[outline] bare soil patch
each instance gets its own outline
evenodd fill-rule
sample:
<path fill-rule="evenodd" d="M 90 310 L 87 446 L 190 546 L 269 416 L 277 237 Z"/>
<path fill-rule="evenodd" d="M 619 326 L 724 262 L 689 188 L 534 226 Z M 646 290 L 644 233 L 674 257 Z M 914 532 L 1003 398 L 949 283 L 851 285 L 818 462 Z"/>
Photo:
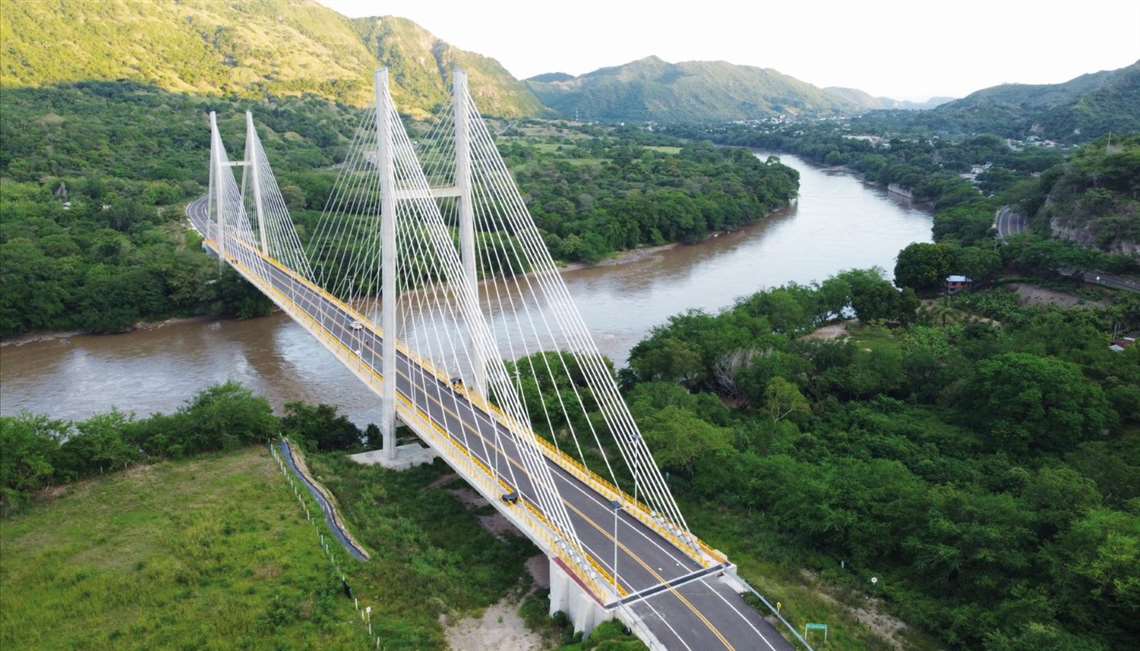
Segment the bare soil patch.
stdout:
<path fill-rule="evenodd" d="M 858 320 L 849 320 L 824 326 L 800 338 L 803 340 L 817 340 L 822 341 L 835 340 L 843 338 L 850 337 L 848 326 L 856 324 Z"/>
<path fill-rule="evenodd" d="M 1020 305 L 1053 305 L 1065 308 L 1094 308 L 1105 306 L 1102 301 L 1091 300 L 1075 295 L 1034 285 L 1019 283 L 1012 283 L 1006 286 L 1017 293 Z"/>
<path fill-rule="evenodd" d="M 445 634 L 448 646 L 455 651 L 483 651 L 487 649 L 520 650 L 544 649 L 546 645 L 542 636 L 536 632 L 529 630 L 518 612 L 520 602 L 514 596 L 508 596 L 485 610 L 480 616 L 465 618 L 446 627 Z"/>

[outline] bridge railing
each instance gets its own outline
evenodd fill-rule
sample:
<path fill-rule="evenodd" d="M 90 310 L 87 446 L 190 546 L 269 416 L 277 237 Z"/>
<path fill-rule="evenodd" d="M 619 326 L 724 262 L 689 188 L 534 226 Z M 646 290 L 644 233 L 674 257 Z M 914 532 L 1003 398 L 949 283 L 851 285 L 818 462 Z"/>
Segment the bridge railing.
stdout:
<path fill-rule="evenodd" d="M 721 551 L 712 548 L 693 535 L 691 543 L 687 543 L 679 535 L 662 524 L 644 504 L 563 451 L 541 436 L 534 436 L 544 453 L 575 478 L 605 497 L 635 507 L 625 511 L 670 542 L 680 551 L 707 568 L 717 564 L 728 564 L 728 559 Z M 309 330 L 328 346 L 342 350 L 337 356 L 375 391 L 381 391 L 383 377 L 302 309 L 290 310 L 281 305 L 295 318 L 309 324 Z M 365 316 L 325 290 L 272 258 L 253 251 L 258 256 L 284 273 L 293 282 L 301 284 L 383 337 L 382 331 Z M 464 386 L 458 389 L 470 404 L 481 409 L 513 433 L 520 435 L 517 424 L 486 398 Z M 439 381 L 451 384 L 448 376 L 437 369 L 431 361 L 422 357 L 397 340 L 397 349 Z M 250 271 L 237 258 L 228 261 L 243 271 L 245 276 L 256 279 L 255 284 L 265 293 L 276 296 L 294 305 L 294 301 Z M 462 444 L 428 416 L 427 422 L 457 445 L 464 457 L 482 466 L 482 471 L 487 475 L 495 475 Z M 589 555 L 584 555 L 592 567 L 612 585 L 612 575 Z M 406 410 L 419 410 L 401 393 L 397 393 Z M 547 528 L 553 526 L 542 514 L 538 512 Z M 704 554 L 694 553 L 694 543 Z M 537 509 L 528 503 L 532 511 Z M 238 243 L 249 248 L 243 241 Z"/>
<path fill-rule="evenodd" d="M 455 453 L 447 456 L 451 466 L 457 470 L 460 462 L 466 467 L 466 478 L 477 485 L 489 500 L 504 491 L 509 492 L 516 488 L 500 478 L 459 439 L 440 425 L 434 418 L 400 392 L 397 396 L 400 419 L 410 425 L 419 424 L 416 430 L 420 435 L 433 434 L 434 447 L 442 453 L 447 448 Z M 238 260 L 231 258 L 229 262 L 292 317 L 298 321 L 374 391 L 379 392 L 383 385 L 383 377 L 338 339 L 291 298 L 260 278 Z M 531 520 L 530 527 L 523 523 L 529 533 L 541 539 L 547 549 L 562 560 L 564 565 L 581 581 L 599 604 L 605 605 L 610 589 L 604 589 L 595 576 L 586 575 L 573 569 L 581 565 L 551 533 L 557 529 L 542 512 L 528 500 L 519 500 L 525 508 L 511 511 L 522 520 Z M 287 273 L 291 281 L 305 284 L 309 289 L 316 290 L 352 317 L 366 319 L 350 307 L 308 281 L 296 277 L 291 271 L 270 258 L 265 259 Z M 595 572 L 605 580 L 607 587 L 614 584 L 613 576 L 591 556 L 583 553 L 583 557 Z M 439 378 L 444 378 L 428 363 L 410 351 L 403 351 Z M 629 593 L 619 586 L 618 590 L 619 598 Z"/>

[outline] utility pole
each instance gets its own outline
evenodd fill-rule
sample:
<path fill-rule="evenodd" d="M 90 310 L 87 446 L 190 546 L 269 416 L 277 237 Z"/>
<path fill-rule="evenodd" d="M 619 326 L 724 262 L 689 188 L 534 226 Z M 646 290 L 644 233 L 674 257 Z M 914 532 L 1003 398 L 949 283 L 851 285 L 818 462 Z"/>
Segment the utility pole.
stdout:
<path fill-rule="evenodd" d="M 251 111 L 246 111 L 245 115 L 246 119 L 247 132 L 246 136 L 247 148 L 246 164 L 251 173 L 251 180 L 253 188 L 254 200 L 259 232 L 261 251 L 263 255 L 268 255 L 266 226 L 264 221 L 263 206 L 257 156 L 257 148 L 254 144 L 256 137 Z"/>
<path fill-rule="evenodd" d="M 212 174 L 214 199 L 217 223 L 217 238 L 219 254 L 219 266 L 224 265 L 226 261 L 225 226 L 223 203 L 221 153 L 220 151 L 221 143 L 218 131 L 215 111 L 211 111 L 209 115 L 211 128 Z"/>
<path fill-rule="evenodd" d="M 396 326 L 396 206 L 391 115 L 392 111 L 388 85 L 388 71 L 386 67 L 375 74 L 376 113 L 376 125 L 378 137 L 378 165 L 381 183 L 381 286 L 382 367 L 383 383 L 381 401 L 381 429 L 383 441 L 383 456 L 390 461 L 395 460 L 395 399 L 397 378 L 395 352 Z"/>
<path fill-rule="evenodd" d="M 476 248 L 474 230 L 474 209 L 472 199 L 471 174 L 471 157 L 469 113 L 467 103 L 467 74 L 457 67 L 453 75 L 453 110 L 455 137 L 455 184 L 458 196 L 459 230 L 461 260 L 468 282 L 468 287 L 477 307 L 479 303 Z M 471 348 L 474 352 L 474 383 L 477 390 L 484 395 L 486 390 L 486 366 L 477 341 Z"/>

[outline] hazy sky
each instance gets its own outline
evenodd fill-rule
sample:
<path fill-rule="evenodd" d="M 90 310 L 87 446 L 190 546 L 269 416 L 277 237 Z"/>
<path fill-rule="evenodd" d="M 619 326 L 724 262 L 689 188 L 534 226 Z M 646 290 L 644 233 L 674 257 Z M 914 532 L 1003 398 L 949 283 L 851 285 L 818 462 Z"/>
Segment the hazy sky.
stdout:
<path fill-rule="evenodd" d="M 715 60 L 773 68 L 818 86 L 847 86 L 894 98 L 921 99 L 934 95 L 961 96 L 981 88 L 1005 82 L 1048 83 L 1063 81 L 1083 73 L 1126 66 L 1140 58 L 1140 0 L 1088 0 L 1009 2 L 1002 0 L 887 1 L 883 0 L 848 0 L 834 3 L 811 0 L 700 0 L 682 3 L 615 0 L 562 0 L 558 2 L 499 0 L 452 2 L 448 0 L 318 0 L 348 16 L 393 15 L 410 18 L 452 45 L 496 58 L 517 78 L 555 71 L 577 74 L 655 54 L 668 61 Z"/>

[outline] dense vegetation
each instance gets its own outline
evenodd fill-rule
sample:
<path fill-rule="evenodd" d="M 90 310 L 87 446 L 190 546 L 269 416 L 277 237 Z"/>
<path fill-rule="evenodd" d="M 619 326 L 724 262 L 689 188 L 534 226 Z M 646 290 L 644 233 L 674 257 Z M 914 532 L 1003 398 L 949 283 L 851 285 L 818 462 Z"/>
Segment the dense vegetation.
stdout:
<path fill-rule="evenodd" d="M 1034 194 L 1022 200 L 1022 209 L 1032 215 L 1040 230 L 1057 228 L 1073 231 L 1071 236 L 1088 245 L 1104 250 L 1140 252 L 1140 134 L 1127 137 L 1107 138 L 1079 150 L 1062 166 L 1043 175 Z"/>
<path fill-rule="evenodd" d="M 207 182 L 208 135 L 204 113 L 217 109 L 223 136 L 232 148 L 243 141 L 242 111 L 253 109 L 262 139 L 303 238 L 312 233 L 335 179 L 334 165 L 343 159 L 359 112 L 312 97 L 261 103 L 196 98 L 129 84 L 91 83 L 48 90 L 5 90 L 0 102 L 5 118 L 0 125 L 0 299 L 0 337 L 48 328 L 117 333 L 140 321 L 198 314 L 253 316 L 269 310 L 269 303 L 202 253 L 197 238 L 184 226 L 183 203 L 201 195 Z M 792 170 L 735 152 L 698 146 L 681 150 L 672 139 L 634 131 L 589 130 L 599 138 L 587 141 L 582 131 L 536 123 L 515 126 L 503 139 L 507 156 L 558 259 L 594 261 L 614 251 L 646 244 L 698 239 L 712 231 L 732 228 L 763 217 L 794 194 L 798 183 Z"/>
<path fill-rule="evenodd" d="M 496 60 L 452 47 L 410 20 L 394 17 L 350 19 L 314 1 L 271 0 L 233 5 L 198 0 L 164 3 L 141 0 L 126 0 L 114 3 L 7 3 L 0 15 L 0 30 L 6 53 L 0 63 L 0 82 L 6 89 L 43 87 L 77 82 L 126 80 L 154 85 L 170 92 L 244 97 L 251 99 L 311 95 L 363 107 L 373 102 L 373 71 L 389 67 L 393 96 L 401 110 L 422 117 L 448 101 L 452 68 L 459 64 L 469 73 L 472 89 L 482 109 L 492 115 L 510 117 L 539 115 L 544 107 L 523 83 L 514 79 Z"/>
<path fill-rule="evenodd" d="M 906 325 L 883 329 L 857 303 L 875 284 L 860 274 L 842 274 L 816 287 L 787 286 L 747 297 L 720 315 L 691 313 L 674 317 L 635 348 L 625 375 L 630 402 L 659 463 L 673 475 L 675 491 L 693 505 L 686 513 L 712 512 L 703 535 L 733 556 L 777 558 L 886 599 L 892 609 L 955 648 L 1022 649 L 1123 649 L 1137 634 L 1140 572 L 1140 347 L 1116 354 L 1106 348 L 1111 330 L 1126 308 L 1133 324 L 1140 318 L 1138 302 L 1106 312 L 1019 308 L 1006 302 L 1002 321 L 989 323 L 927 311 L 884 315 Z M 802 338 L 845 306 L 853 307 L 863 324 L 850 339 L 823 341 Z M 810 607 L 792 614 L 814 622 Z"/>
<path fill-rule="evenodd" d="M 663 146 L 680 144 L 633 129 L 599 133 L 592 138 L 562 137 L 552 142 L 536 143 L 529 137 L 513 138 L 503 152 L 527 198 L 531 210 L 553 255 L 560 260 L 594 262 L 613 252 L 647 245 L 699 241 L 713 232 L 736 229 L 788 204 L 798 191 L 798 173 L 774 160 L 762 161 L 744 150 L 721 150 L 708 145 L 686 143 L 684 148 Z"/>
<path fill-rule="evenodd" d="M 861 174 L 870 181 L 884 185 L 896 185 L 911 191 L 915 200 L 932 204 L 938 210 L 980 200 L 986 195 L 1007 189 L 1017 181 L 1060 164 L 1063 158 L 1060 152 L 1045 148 L 1030 148 L 1020 151 L 1011 150 L 1003 138 L 992 135 L 980 135 L 951 140 L 925 136 L 892 137 L 888 135 L 876 136 L 862 132 L 857 122 L 821 122 L 762 127 L 744 125 L 698 126 L 674 126 L 668 131 L 681 137 L 706 138 L 725 144 L 761 148 L 793 153 L 815 164 L 847 167 Z M 978 178 L 977 186 L 959 176 L 987 162 L 992 164 Z"/>

